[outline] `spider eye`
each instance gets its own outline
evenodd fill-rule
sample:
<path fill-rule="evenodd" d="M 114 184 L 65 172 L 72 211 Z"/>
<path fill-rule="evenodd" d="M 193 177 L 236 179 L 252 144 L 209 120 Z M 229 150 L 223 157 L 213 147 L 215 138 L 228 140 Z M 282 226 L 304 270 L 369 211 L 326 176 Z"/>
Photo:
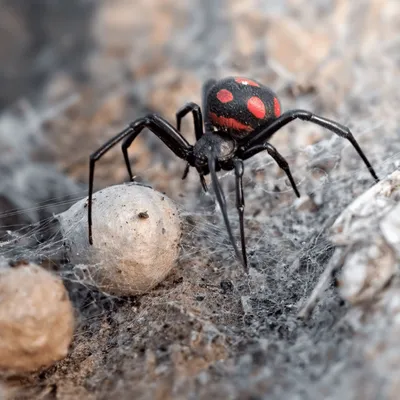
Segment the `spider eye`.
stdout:
<path fill-rule="evenodd" d="M 203 156 L 202 156 L 195 158 L 195 166 L 198 167 L 203 167 L 207 165 L 207 157 Z"/>

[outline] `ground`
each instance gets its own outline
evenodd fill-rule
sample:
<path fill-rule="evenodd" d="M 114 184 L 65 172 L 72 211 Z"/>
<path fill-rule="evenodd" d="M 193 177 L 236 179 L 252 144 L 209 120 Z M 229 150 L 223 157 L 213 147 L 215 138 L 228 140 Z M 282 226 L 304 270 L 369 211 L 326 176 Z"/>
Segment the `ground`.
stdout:
<path fill-rule="evenodd" d="M 296 122 L 276 135 L 271 142 L 287 157 L 303 198 L 297 200 L 284 175 L 265 153 L 246 162 L 245 182 L 247 239 L 251 273 L 247 276 L 236 259 L 212 196 L 203 194 L 194 170 L 184 182 L 180 178 L 186 166 L 149 132 L 140 136 L 130 152 L 137 177 L 178 202 L 184 216 L 184 233 L 180 261 L 168 278 L 148 294 L 130 298 L 115 298 L 100 293 L 76 281 L 60 267 L 76 311 L 78 324 L 68 357 L 49 368 L 27 376 L 3 378 L 3 398 L 78 399 L 282 399 L 397 398 L 400 345 L 398 338 L 398 250 L 391 259 L 392 271 L 387 284 L 359 303 L 348 300 L 332 280 L 308 320 L 297 317 L 338 247 L 330 227 L 348 205 L 375 184 L 349 143 L 311 124 Z M 74 1 L 67 10 L 44 4 L 37 16 L 25 3 L 3 4 L 0 15 L 9 24 L 0 46 L 8 87 L 2 94 L 0 128 L 2 186 L 0 192 L 1 228 L 19 230 L 66 208 L 87 194 L 88 156 L 106 140 L 146 112 L 157 112 L 173 123 L 176 110 L 187 101 L 200 102 L 202 81 L 232 75 L 251 77 L 275 89 L 284 109 L 305 108 L 348 125 L 382 179 L 399 168 L 399 49 L 400 5 L 394 0 L 363 0 L 351 3 L 344 0 L 280 1 L 229 0 L 213 1 L 106 0 L 98 3 Z M 105 156 L 97 166 L 95 184 L 98 189 L 127 179 L 119 147 Z M 228 199 L 233 229 L 238 232 L 232 173 L 224 173 L 220 178 Z M 12 248 L 2 251 L 2 256 L 37 258 L 44 250 L 43 244 L 37 249 Z M 380 220 L 364 224 L 365 241 L 378 231 Z M 183 124 L 186 139 L 194 141 L 190 122 Z M 357 246 L 348 250 L 356 255 Z M 379 269 L 379 254 L 374 256 Z"/>

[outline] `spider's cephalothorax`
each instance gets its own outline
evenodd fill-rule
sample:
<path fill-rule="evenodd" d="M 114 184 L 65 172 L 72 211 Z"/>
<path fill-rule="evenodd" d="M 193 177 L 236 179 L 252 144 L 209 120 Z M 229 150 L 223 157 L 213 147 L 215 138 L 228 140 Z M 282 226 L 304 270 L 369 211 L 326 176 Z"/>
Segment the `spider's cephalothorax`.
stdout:
<path fill-rule="evenodd" d="M 204 176 L 210 174 L 212 186 L 222 214 L 230 240 L 237 256 L 247 272 L 247 259 L 244 229 L 244 196 L 242 178 L 244 171 L 244 161 L 265 150 L 286 174 L 297 196 L 300 196 L 286 160 L 268 141 L 272 135 L 293 120 L 298 119 L 311 122 L 327 129 L 350 142 L 364 162 L 374 179 L 378 181 L 377 175 L 349 129 L 334 121 L 316 115 L 309 111 L 296 109 L 281 113 L 280 102 L 271 90 L 254 80 L 240 77 L 229 77 L 219 81 L 209 80 L 204 84 L 202 98 L 203 102 L 204 122 L 200 106 L 195 103 L 188 103 L 176 113 L 176 128 L 157 114 L 152 114 L 134 121 L 125 129 L 112 138 L 90 156 L 88 212 L 89 242 L 92 243 L 92 200 L 95 163 L 116 144 L 123 140 L 122 151 L 130 179 L 134 180 L 128 155 L 128 148 L 144 128 L 156 135 L 177 156 L 187 162 L 183 180 L 192 166 L 197 169 L 203 189 L 208 190 Z M 241 246 L 240 252 L 233 235 L 228 217 L 225 197 L 215 173 L 220 170 L 234 170 L 236 183 L 236 205 L 239 215 Z M 190 145 L 180 132 L 182 118 L 192 112 L 196 141 L 195 145 Z"/>
<path fill-rule="evenodd" d="M 217 82 L 209 91 L 207 95 L 207 108 L 205 112 L 214 127 L 218 130 L 226 131 L 232 137 L 239 140 L 245 139 L 251 132 L 263 125 L 270 123 L 281 115 L 280 103 L 274 92 L 268 88 L 253 80 L 239 77 L 228 77 Z"/>

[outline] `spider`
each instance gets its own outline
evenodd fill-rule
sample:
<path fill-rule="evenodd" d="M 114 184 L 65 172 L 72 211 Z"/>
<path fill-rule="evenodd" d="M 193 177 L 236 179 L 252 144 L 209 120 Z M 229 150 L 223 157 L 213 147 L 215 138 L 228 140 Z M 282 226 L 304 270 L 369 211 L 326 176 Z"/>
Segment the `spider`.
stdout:
<path fill-rule="evenodd" d="M 295 109 L 281 113 L 281 105 L 275 93 L 255 80 L 239 77 L 229 77 L 217 81 L 213 79 L 206 81 L 202 90 L 202 107 L 204 114 L 204 122 L 200 106 L 192 102 L 188 103 L 176 112 L 176 128 L 157 114 L 150 114 L 133 122 L 126 128 L 108 141 L 90 156 L 88 212 L 89 244 L 93 244 L 92 233 L 92 199 L 95 163 L 109 150 L 123 139 L 122 151 L 130 181 L 134 180 L 128 155 L 128 148 L 144 128 L 156 135 L 177 156 L 187 162 L 182 179 L 186 178 L 190 167 L 196 168 L 204 191 L 208 190 L 204 176 L 209 174 L 216 199 L 220 207 L 229 238 L 237 257 L 243 265 L 245 272 L 248 272 L 248 268 L 244 228 L 244 195 L 242 179 L 244 171 L 244 161 L 265 150 L 286 174 L 296 195 L 301 197 L 293 178 L 287 161 L 268 141 L 276 132 L 295 119 L 311 122 L 323 127 L 344 138 L 349 140 L 364 162 L 375 181 L 379 180 L 373 168 L 348 127 L 305 110 Z M 234 170 L 236 187 L 236 206 L 239 216 L 241 247 L 240 252 L 233 235 L 227 212 L 226 200 L 216 174 L 221 170 Z M 196 142 L 192 146 L 180 133 L 182 119 L 192 112 Z"/>

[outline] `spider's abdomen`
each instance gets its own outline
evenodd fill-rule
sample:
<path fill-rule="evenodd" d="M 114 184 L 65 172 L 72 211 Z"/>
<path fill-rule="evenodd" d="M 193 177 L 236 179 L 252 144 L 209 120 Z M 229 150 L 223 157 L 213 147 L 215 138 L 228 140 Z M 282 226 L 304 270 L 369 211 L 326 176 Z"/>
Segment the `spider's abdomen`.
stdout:
<path fill-rule="evenodd" d="M 217 129 L 226 131 L 233 137 L 237 139 L 243 139 L 251 132 L 262 125 L 266 125 L 278 117 L 281 113 L 280 103 L 275 94 L 270 89 L 255 81 L 250 79 L 239 77 L 229 77 L 216 82 L 207 93 L 207 111 L 210 121 Z"/>

